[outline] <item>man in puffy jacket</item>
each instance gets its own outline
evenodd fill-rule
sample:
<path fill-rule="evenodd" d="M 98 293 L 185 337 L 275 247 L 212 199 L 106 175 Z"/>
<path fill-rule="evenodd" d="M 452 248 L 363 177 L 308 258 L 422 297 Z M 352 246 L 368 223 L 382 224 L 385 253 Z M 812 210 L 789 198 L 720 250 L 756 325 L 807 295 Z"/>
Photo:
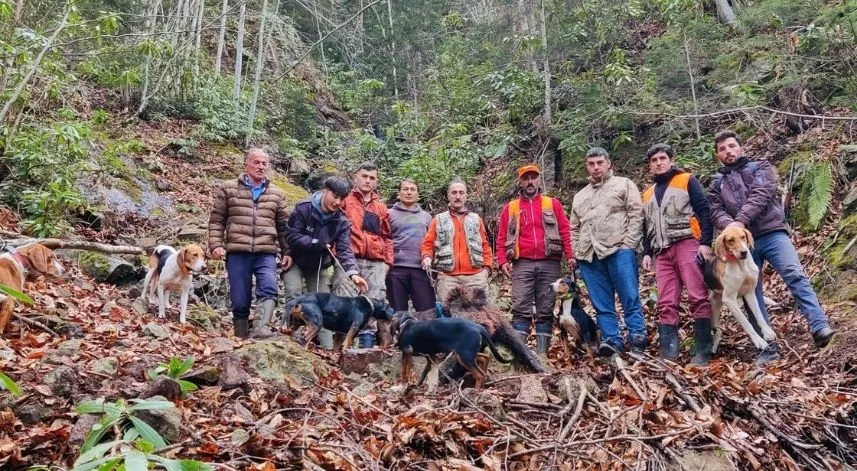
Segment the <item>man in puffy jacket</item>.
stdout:
<path fill-rule="evenodd" d="M 586 169 L 589 175 L 589 184 L 574 196 L 570 217 L 572 240 L 575 255 L 592 303 L 597 315 L 597 321 L 602 333 L 602 342 L 599 348 L 599 355 L 606 356 L 625 351 L 625 344 L 620 335 L 615 300 L 617 293 L 624 312 L 624 318 L 628 333 L 628 340 L 634 352 L 642 352 L 648 344 L 648 340 L 639 292 L 638 271 L 636 253 L 641 250 L 641 240 L 643 229 L 643 208 L 639 189 L 630 179 L 614 175 L 612 163 L 606 150 L 596 146 L 588 151 L 586 157 Z"/>
<path fill-rule="evenodd" d="M 569 222 L 559 200 L 541 194 L 540 168 L 535 165 L 524 165 L 517 170 L 520 196 L 504 206 L 500 213 L 495 252 L 499 266 L 505 275 L 512 277 L 512 326 L 527 338 L 534 316 L 535 324 L 537 352 L 546 355 L 550 345 L 553 326 L 553 312 L 556 296 L 549 285 L 560 278 L 560 262 L 564 254 L 568 261 L 573 261 Z M 532 310 L 534 303 L 536 308 L 535 317 Z"/>
<path fill-rule="evenodd" d="M 285 296 L 287 300 L 300 295 L 305 281 L 308 293 L 330 292 L 330 279 L 328 268 L 334 264 L 331 251 L 335 252 L 347 276 L 362 290 L 368 290 L 366 282 L 359 274 L 358 266 L 350 245 L 350 223 L 340 208 L 342 199 L 349 193 L 347 184 L 344 180 L 332 177 L 327 179 L 322 190 L 316 192 L 309 198 L 298 203 L 289 217 L 286 232 L 286 239 L 292 251 L 293 263 L 290 269 L 284 271 L 282 276 L 285 287 Z"/>
<path fill-rule="evenodd" d="M 723 165 L 718 171 L 722 175 L 712 180 L 708 197 L 711 208 L 711 217 L 716 228 L 736 227 L 748 229 L 754 237 L 753 259 L 761 270 L 766 260 L 780 274 L 792 293 L 798 309 L 805 319 L 816 347 L 822 348 L 828 344 L 834 333 L 811 285 L 804 272 L 796 251 L 789 237 L 785 216 L 778 192 L 776 168 L 765 160 L 752 160 L 745 156 L 739 137 L 734 132 L 726 130 L 714 136 L 716 156 Z M 761 365 L 779 358 L 777 346 L 773 341 L 756 359 L 756 364 Z M 759 276 L 756 292 L 762 314 L 768 320 L 762 289 L 762 276 Z M 755 322 L 752 316 L 747 316 L 751 323 Z"/>
<path fill-rule="evenodd" d="M 266 176 L 270 166 L 269 156 L 261 149 L 253 148 L 247 151 L 244 161 L 244 172 L 237 178 L 224 181 L 216 190 L 208 227 L 208 242 L 212 257 L 217 260 L 226 257 L 226 269 L 229 283 L 235 336 L 243 338 L 248 337 L 248 321 L 252 298 L 253 280 L 255 276 L 256 294 L 260 315 L 256 333 L 263 334 L 262 327 L 270 321 L 276 305 L 277 291 L 277 266 L 278 246 L 283 269 L 288 269 L 292 263 L 285 232 L 288 216 L 284 192 L 271 184 Z"/>
<path fill-rule="evenodd" d="M 407 311 L 410 299 L 416 312 L 416 318 L 429 319 L 436 317 L 435 294 L 427 273 L 421 267 L 420 248 L 432 219 L 430 215 L 419 206 L 419 186 L 414 180 L 404 179 L 399 183 L 398 200 L 389 210 L 394 251 L 394 262 L 387 279 L 388 285 L 387 293 L 390 305 L 395 311 Z"/>
<path fill-rule="evenodd" d="M 351 248 L 355 256 L 360 274 L 368 283 L 368 291 L 362 293 L 348 278 L 347 273 L 335 266 L 333 282 L 333 293 L 342 296 L 354 296 L 362 294 L 375 299 L 386 300 L 386 275 L 393 263 L 393 249 L 388 209 L 381 199 L 377 189 L 379 182 L 378 167 L 370 163 L 362 163 L 353 175 L 354 187 L 348 196 L 342 200 L 342 210 L 351 224 Z M 381 322 L 380 328 L 374 317 L 358 335 L 360 348 L 374 347 L 377 331 L 382 345 L 387 346 L 391 344 L 392 340 L 388 321 Z"/>

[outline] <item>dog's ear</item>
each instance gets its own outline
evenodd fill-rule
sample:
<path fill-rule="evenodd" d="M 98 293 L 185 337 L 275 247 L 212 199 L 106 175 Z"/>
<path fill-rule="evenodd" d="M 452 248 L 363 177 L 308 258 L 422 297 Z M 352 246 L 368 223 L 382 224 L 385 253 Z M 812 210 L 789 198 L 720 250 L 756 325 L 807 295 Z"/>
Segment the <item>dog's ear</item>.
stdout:
<path fill-rule="evenodd" d="M 50 271 L 52 254 L 49 249 L 40 244 L 31 244 L 17 250 L 18 252 L 24 255 L 30 262 L 36 270 L 42 273 L 47 273 Z"/>
<path fill-rule="evenodd" d="M 186 273 L 188 270 L 188 268 L 185 263 L 185 258 L 186 248 L 178 251 L 177 256 L 177 262 L 179 269 L 182 273 Z"/>
<path fill-rule="evenodd" d="M 743 230 L 747 239 L 748 245 L 748 246 L 751 251 L 754 250 L 754 239 L 751 232 L 745 228 Z"/>
<path fill-rule="evenodd" d="M 725 260 L 726 256 L 726 251 L 724 233 L 722 233 L 715 239 L 714 250 L 715 256 L 721 261 Z"/>

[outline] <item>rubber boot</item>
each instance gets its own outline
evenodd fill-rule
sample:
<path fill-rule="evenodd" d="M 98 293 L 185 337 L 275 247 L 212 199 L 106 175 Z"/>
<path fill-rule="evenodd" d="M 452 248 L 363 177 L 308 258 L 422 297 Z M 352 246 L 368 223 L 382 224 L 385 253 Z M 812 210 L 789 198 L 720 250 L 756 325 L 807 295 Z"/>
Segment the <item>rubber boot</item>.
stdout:
<path fill-rule="evenodd" d="M 514 329 L 521 339 L 525 345 L 527 344 L 529 335 L 530 326 L 529 322 L 523 321 L 514 321 L 512 325 Z"/>
<path fill-rule="evenodd" d="M 553 327 L 552 323 L 538 323 L 535 325 L 536 335 L 536 350 L 537 354 L 543 355 L 547 356 L 551 342 L 552 332 Z"/>
<path fill-rule="evenodd" d="M 694 319 L 694 334 L 695 354 L 691 362 L 692 365 L 701 366 L 706 366 L 710 360 L 711 356 L 711 351 L 713 340 L 712 336 L 711 323 L 711 319 Z"/>
<path fill-rule="evenodd" d="M 366 349 L 373 348 L 375 344 L 375 337 L 374 333 L 370 332 L 359 333 L 358 337 L 359 347 Z"/>
<path fill-rule="evenodd" d="M 266 299 L 260 302 L 258 310 L 259 314 L 255 322 L 252 336 L 255 338 L 268 338 L 275 335 L 273 331 L 268 326 L 273 317 L 273 313 L 276 307 L 276 299 Z"/>
<path fill-rule="evenodd" d="M 233 318 L 234 331 L 234 335 L 245 340 L 248 336 L 249 319 L 245 318 Z"/>
<path fill-rule="evenodd" d="M 677 360 L 679 353 L 679 340 L 678 327 L 677 325 L 659 324 L 659 336 L 660 358 L 667 360 Z"/>

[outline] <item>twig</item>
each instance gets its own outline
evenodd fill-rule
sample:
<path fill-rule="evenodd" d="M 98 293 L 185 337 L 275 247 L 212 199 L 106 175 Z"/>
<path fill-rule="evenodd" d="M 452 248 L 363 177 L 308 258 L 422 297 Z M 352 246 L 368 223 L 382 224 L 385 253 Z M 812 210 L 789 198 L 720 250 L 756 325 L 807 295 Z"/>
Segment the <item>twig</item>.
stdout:
<path fill-rule="evenodd" d="M 799 441 L 785 433 L 776 427 L 759 411 L 753 405 L 749 405 L 747 409 L 754 418 L 777 437 L 785 441 L 794 447 L 801 450 L 817 450 L 823 447 L 821 445 L 817 445 L 807 444 Z"/>
<path fill-rule="evenodd" d="M 61 335 L 56 332 L 48 327 L 44 324 L 40 322 L 26 317 L 16 313 L 12 313 L 15 318 L 39 328 L 57 337 L 61 337 Z"/>
<path fill-rule="evenodd" d="M 348 389 L 345 385 L 341 385 L 340 388 L 352 397 L 353 397 L 365 405 L 380 413 L 388 418 L 393 419 L 393 416 L 392 416 L 383 410 L 372 404 L 366 401 L 362 398 L 356 395 Z"/>
<path fill-rule="evenodd" d="M 64 240 L 53 238 L 31 238 L 7 231 L 0 231 L 0 235 L 20 238 L 6 241 L 6 244 L 13 247 L 34 243 L 38 243 L 50 249 L 74 249 L 94 251 L 111 254 L 146 254 L 145 249 L 137 246 L 121 245 L 118 246 L 89 241 L 69 240 Z"/>
<path fill-rule="evenodd" d="M 587 389 L 583 380 L 579 380 L 580 391 L 575 410 L 573 414 L 564 427 L 560 435 L 559 440 L 560 442 L 564 441 L 571 431 L 572 425 L 576 422 L 580 415 L 587 395 Z"/>
<path fill-rule="evenodd" d="M 509 455 L 509 459 L 549 450 L 556 448 L 566 448 L 584 445 L 588 445 L 606 442 L 628 440 L 646 442 L 644 441 L 658 440 L 669 437 L 677 436 L 686 432 L 696 430 L 696 427 L 688 427 L 671 432 L 657 435 L 648 436 L 638 435 L 620 435 L 589 440 L 583 440 L 570 442 L 558 446 L 554 444 L 547 446 L 525 450 Z"/>
<path fill-rule="evenodd" d="M 644 402 L 648 400 L 647 396 L 642 390 L 627 370 L 625 361 L 618 354 L 614 354 L 613 359 L 614 363 L 619 371 L 632 388 L 639 398 L 640 400 L 644 401 Z"/>
<path fill-rule="evenodd" d="M 665 376 L 666 381 L 673 389 L 684 402 L 695 412 L 700 412 L 701 408 L 697 401 L 687 393 L 679 383 L 673 374 L 668 372 Z"/>

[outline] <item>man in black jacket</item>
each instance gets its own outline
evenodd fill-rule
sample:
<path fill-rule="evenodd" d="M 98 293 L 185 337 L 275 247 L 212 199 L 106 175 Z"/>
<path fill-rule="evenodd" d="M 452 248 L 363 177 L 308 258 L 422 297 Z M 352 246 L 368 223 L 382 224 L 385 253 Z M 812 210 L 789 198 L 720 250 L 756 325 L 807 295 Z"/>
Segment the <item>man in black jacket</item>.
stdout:
<path fill-rule="evenodd" d="M 307 292 L 330 292 L 330 275 L 327 269 L 335 263 L 331 254 L 332 250 L 352 282 L 362 291 L 368 290 L 367 282 L 360 276 L 355 258 L 350 246 L 350 230 L 351 224 L 340 209 L 341 201 L 349 192 L 347 182 L 337 178 L 328 178 L 324 184 L 324 188 L 296 205 L 288 220 L 286 238 L 292 254 L 293 264 L 282 276 L 285 287 L 286 301 L 303 293 L 303 283 L 306 282 Z"/>

